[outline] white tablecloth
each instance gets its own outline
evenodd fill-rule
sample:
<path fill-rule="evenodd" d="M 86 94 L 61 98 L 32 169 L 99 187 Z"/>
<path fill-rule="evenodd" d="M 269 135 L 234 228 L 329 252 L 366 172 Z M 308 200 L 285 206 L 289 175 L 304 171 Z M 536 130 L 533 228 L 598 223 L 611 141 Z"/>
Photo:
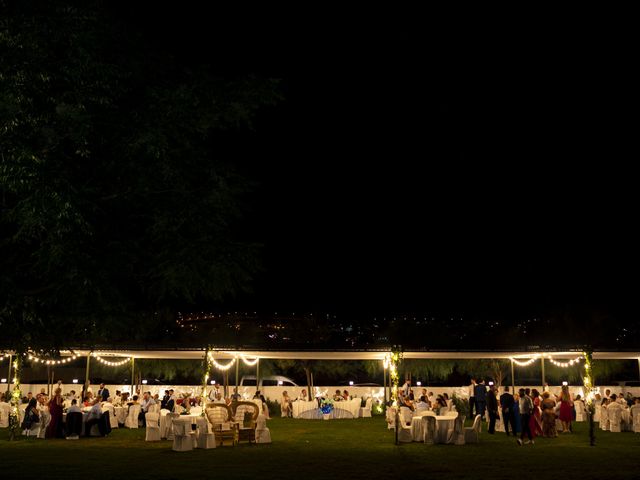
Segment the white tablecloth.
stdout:
<path fill-rule="evenodd" d="M 361 405 L 361 398 L 355 398 L 350 400 L 344 401 L 337 401 L 333 403 L 334 409 L 341 409 L 346 411 L 354 417 L 352 418 L 358 418 L 359 414 L 359 410 Z"/>
<path fill-rule="evenodd" d="M 454 422 L 457 416 L 457 413 L 456 416 L 435 416 L 436 422 L 435 443 L 452 443 L 453 439 L 448 437 L 448 431 L 454 427 Z M 411 424 L 411 433 L 414 441 L 422 442 L 424 437 L 423 425 L 422 422 L 424 415 L 413 416 Z"/>
<path fill-rule="evenodd" d="M 302 401 L 298 400 L 291 403 L 293 408 L 292 412 L 293 418 L 299 418 L 300 415 L 307 411 L 319 408 L 318 407 L 318 403 L 316 400 L 310 401 Z"/>

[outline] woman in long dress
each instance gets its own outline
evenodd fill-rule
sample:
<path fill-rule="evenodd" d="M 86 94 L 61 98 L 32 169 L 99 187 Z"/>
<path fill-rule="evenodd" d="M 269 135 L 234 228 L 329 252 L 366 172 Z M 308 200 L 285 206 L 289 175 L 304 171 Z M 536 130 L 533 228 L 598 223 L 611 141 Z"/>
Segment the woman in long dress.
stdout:
<path fill-rule="evenodd" d="M 560 397 L 560 405 L 559 418 L 562 423 L 563 429 L 563 433 L 570 433 L 571 429 L 571 424 L 573 417 L 573 403 L 567 386 L 566 385 L 562 387 L 562 391 Z"/>
<path fill-rule="evenodd" d="M 541 404 L 541 398 L 539 393 L 536 389 L 532 389 L 531 394 L 533 406 L 533 412 L 530 417 L 529 424 L 530 430 L 534 439 L 537 436 L 541 436 L 543 432 L 542 429 L 542 411 L 540 406 Z"/>
<path fill-rule="evenodd" d="M 63 408 L 64 400 L 61 394 L 61 388 L 56 388 L 54 395 L 49 402 L 48 406 L 49 406 L 50 421 L 47 427 L 46 434 L 46 438 L 63 438 Z"/>
<path fill-rule="evenodd" d="M 546 437 L 556 437 L 557 433 L 555 419 L 556 421 L 555 409 L 556 403 L 550 396 L 549 392 L 543 392 L 543 400 L 541 404 L 542 408 L 542 425 L 543 435 Z"/>

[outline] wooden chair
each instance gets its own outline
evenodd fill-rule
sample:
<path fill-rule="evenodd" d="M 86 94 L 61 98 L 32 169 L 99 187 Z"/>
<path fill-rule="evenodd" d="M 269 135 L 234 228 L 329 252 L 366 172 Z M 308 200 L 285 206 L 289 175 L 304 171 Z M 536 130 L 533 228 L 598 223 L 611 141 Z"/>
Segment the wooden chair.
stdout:
<path fill-rule="evenodd" d="M 238 440 L 241 441 L 245 440 L 251 443 L 256 441 L 256 433 L 257 421 L 259 413 L 259 407 L 254 402 L 246 401 L 238 401 L 233 404 L 234 409 L 233 414 L 234 421 L 238 426 Z"/>
<path fill-rule="evenodd" d="M 211 424 L 217 445 L 223 446 L 225 440 L 230 440 L 234 446 L 238 443 L 238 431 L 237 424 L 233 423 L 233 414 L 231 408 L 223 404 L 210 404 L 205 411 L 206 416 Z"/>

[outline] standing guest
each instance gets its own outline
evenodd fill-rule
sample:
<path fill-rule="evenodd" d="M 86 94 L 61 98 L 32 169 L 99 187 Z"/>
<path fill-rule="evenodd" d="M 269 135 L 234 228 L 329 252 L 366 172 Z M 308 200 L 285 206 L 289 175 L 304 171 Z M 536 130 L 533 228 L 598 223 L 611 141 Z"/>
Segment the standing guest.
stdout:
<path fill-rule="evenodd" d="M 162 398 L 160 403 L 161 407 L 161 409 L 167 409 L 167 404 L 170 398 L 170 395 L 169 390 L 165 390 L 163 398 Z"/>
<path fill-rule="evenodd" d="M 549 392 L 544 392 L 542 396 L 543 399 L 541 403 L 542 415 L 542 431 L 544 436 L 549 438 L 557 436 L 556 423 L 556 418 L 555 411 L 556 403 L 550 396 Z"/>
<path fill-rule="evenodd" d="M 491 385 L 487 394 L 486 399 L 487 408 L 489 415 L 490 420 L 489 423 L 488 434 L 495 434 L 495 425 L 498 418 L 498 402 L 496 397 L 496 393 L 495 386 Z"/>
<path fill-rule="evenodd" d="M 559 418 L 562 423 L 563 429 L 563 433 L 570 433 L 571 428 L 572 416 L 572 410 L 573 404 L 569 390 L 567 385 L 564 385 L 559 398 L 560 404 Z"/>
<path fill-rule="evenodd" d="M 402 388 L 404 396 L 408 398 L 409 394 L 411 387 L 411 381 L 408 379 L 406 379 L 405 383 L 404 383 Z"/>
<path fill-rule="evenodd" d="M 604 395 L 603 399 L 604 398 L 609 399 L 611 395 L 611 391 L 610 389 L 606 389 Z"/>
<path fill-rule="evenodd" d="M 97 393 L 97 396 L 100 401 L 105 401 L 109 398 L 110 394 L 109 390 L 106 388 L 104 383 L 100 383 L 100 388 Z"/>
<path fill-rule="evenodd" d="M 513 420 L 514 434 L 519 434 L 522 430 L 521 423 L 521 419 L 519 407 L 519 393 L 514 393 L 513 398 L 514 398 L 513 411 L 513 417 L 512 415 Z"/>
<path fill-rule="evenodd" d="M 26 398 L 25 396 L 22 400 L 22 403 L 26 403 L 26 404 L 30 403 L 30 402 L 33 397 L 33 396 L 32 392 L 28 392 Z"/>
<path fill-rule="evenodd" d="M 518 444 L 522 446 L 525 433 L 528 438 L 525 443 L 529 444 L 529 443 L 533 444 L 534 442 L 530 428 L 530 418 L 533 412 L 533 403 L 531 399 L 527 394 L 525 389 L 521 388 L 519 391 L 519 408 L 521 420 L 521 425 L 522 429 L 520 438 L 518 440 Z"/>
<path fill-rule="evenodd" d="M 264 416 L 265 414 L 266 419 L 270 419 L 268 407 L 265 397 L 263 396 L 259 390 L 258 389 L 254 395 L 253 399 L 256 400 L 260 401 L 262 404 L 262 409 Z"/>
<path fill-rule="evenodd" d="M 477 410 L 475 402 L 475 392 L 476 382 L 475 378 L 471 378 L 471 382 L 469 386 L 467 387 L 468 389 L 469 401 L 469 406 L 470 418 L 474 418 L 474 408 L 476 408 L 476 412 L 477 414 Z"/>
<path fill-rule="evenodd" d="M 515 435 L 516 434 L 515 425 L 515 421 L 513 409 L 514 403 L 514 397 L 509 392 L 509 387 L 504 387 L 504 393 L 500 397 L 500 406 L 502 410 L 502 417 L 505 429 L 506 435 L 508 436 L 510 435 L 509 428 L 510 423 L 511 425 L 511 429 Z"/>
<path fill-rule="evenodd" d="M 283 391 L 281 401 L 281 416 L 284 417 L 292 417 L 292 403 L 287 391 Z"/>
<path fill-rule="evenodd" d="M 542 411 L 540 406 L 542 400 L 539 393 L 537 389 L 531 389 L 531 398 L 534 406 L 533 413 L 530 420 L 531 424 L 530 426 L 533 438 L 542 435 Z"/>
<path fill-rule="evenodd" d="M 481 380 L 481 382 L 475 386 L 474 391 L 476 409 L 476 413 L 480 415 L 484 421 L 485 410 L 486 406 L 486 394 L 487 392 L 484 380 Z"/>
<path fill-rule="evenodd" d="M 63 438 L 63 406 L 64 400 L 63 400 L 60 388 L 56 388 L 54 395 L 48 403 L 49 408 L 50 420 L 46 432 L 46 438 Z"/>
<path fill-rule="evenodd" d="M 238 392 L 238 388 L 234 386 L 233 393 L 231 396 L 231 401 L 233 402 L 237 402 L 242 400 L 242 398 L 240 394 Z"/>

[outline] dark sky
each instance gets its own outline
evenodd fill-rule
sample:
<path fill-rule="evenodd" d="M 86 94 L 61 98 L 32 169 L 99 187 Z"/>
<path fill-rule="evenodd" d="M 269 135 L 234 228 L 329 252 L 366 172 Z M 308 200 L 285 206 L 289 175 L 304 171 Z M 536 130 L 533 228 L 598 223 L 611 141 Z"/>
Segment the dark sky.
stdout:
<path fill-rule="evenodd" d="M 222 74 L 251 73 L 282 78 L 283 102 L 261 113 L 254 132 L 239 139 L 237 150 L 230 153 L 241 170 L 261 183 L 252 200 L 253 212 L 248 216 L 254 236 L 264 244 L 265 271 L 256 278 L 255 293 L 227 303 L 232 308 L 292 311 L 428 312 L 473 315 L 527 315 L 566 304 L 581 304 L 628 312 L 637 290 L 637 176 L 634 169 L 637 101 L 626 49 L 615 40 L 590 39 L 568 32 L 530 37 L 452 30 L 440 35 L 426 26 L 385 23 L 383 14 L 373 22 L 348 19 L 293 24 L 247 21 L 241 16 L 227 17 L 225 13 L 187 8 L 180 11 L 155 9 L 148 18 L 140 12 L 129 13 L 155 48 L 171 50 L 188 65 L 208 62 Z"/>

